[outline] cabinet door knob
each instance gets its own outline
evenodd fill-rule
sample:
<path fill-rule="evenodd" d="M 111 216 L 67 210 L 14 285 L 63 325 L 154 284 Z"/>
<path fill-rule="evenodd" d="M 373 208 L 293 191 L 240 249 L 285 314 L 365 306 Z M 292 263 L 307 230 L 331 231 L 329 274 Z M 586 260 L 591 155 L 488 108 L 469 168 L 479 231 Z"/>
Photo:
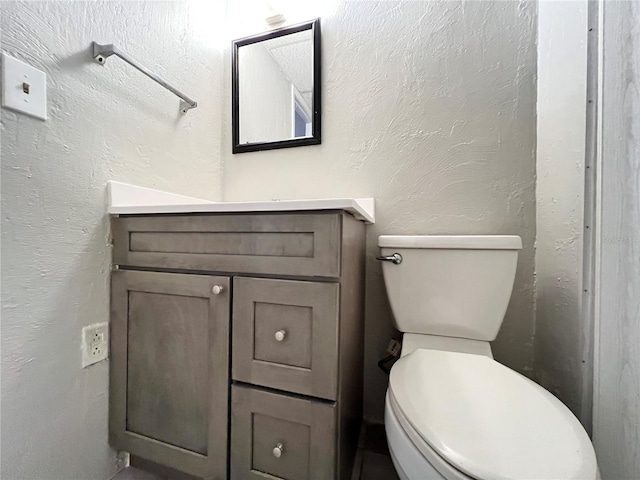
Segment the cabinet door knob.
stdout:
<path fill-rule="evenodd" d="M 286 330 L 283 329 L 278 331 L 274 334 L 276 341 L 281 342 L 284 340 L 287 334 Z"/>
<path fill-rule="evenodd" d="M 280 458 L 284 450 L 284 447 L 282 443 L 278 443 L 273 449 L 272 452 L 274 457 L 276 458 Z"/>
<path fill-rule="evenodd" d="M 224 290 L 224 288 L 223 286 L 215 285 L 214 287 L 213 285 L 212 292 L 213 294 L 217 295 L 221 294 Z"/>

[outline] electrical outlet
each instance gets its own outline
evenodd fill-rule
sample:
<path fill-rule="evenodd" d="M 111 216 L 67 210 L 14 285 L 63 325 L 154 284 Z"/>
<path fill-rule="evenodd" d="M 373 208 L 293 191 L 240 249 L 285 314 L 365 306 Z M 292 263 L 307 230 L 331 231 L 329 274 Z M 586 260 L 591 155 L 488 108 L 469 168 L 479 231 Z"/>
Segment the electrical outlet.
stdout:
<path fill-rule="evenodd" d="M 107 322 L 87 326 L 82 329 L 82 364 L 83 368 L 104 360 L 108 358 L 109 350 L 109 325 Z"/>
<path fill-rule="evenodd" d="M 389 343 L 387 348 L 387 352 L 391 355 L 396 356 L 398 356 L 401 350 L 401 344 L 399 340 L 392 338 Z"/>

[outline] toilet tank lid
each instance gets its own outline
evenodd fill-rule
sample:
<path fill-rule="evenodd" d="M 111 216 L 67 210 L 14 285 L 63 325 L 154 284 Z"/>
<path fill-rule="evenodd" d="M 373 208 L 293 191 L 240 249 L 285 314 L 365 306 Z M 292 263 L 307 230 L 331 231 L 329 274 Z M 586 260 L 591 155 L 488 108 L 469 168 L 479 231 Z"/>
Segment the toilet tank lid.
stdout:
<path fill-rule="evenodd" d="M 522 241 L 520 237 L 516 235 L 412 235 L 381 235 L 378 239 L 378 247 L 412 248 L 447 249 L 478 249 L 482 250 L 486 249 L 517 250 L 522 249 Z"/>

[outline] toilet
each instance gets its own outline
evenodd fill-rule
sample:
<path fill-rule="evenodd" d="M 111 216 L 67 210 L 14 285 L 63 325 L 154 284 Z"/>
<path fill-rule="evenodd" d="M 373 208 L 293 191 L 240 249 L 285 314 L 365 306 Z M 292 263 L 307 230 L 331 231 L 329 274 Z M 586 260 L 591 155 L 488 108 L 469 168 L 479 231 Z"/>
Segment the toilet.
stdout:
<path fill-rule="evenodd" d="M 385 235 L 379 237 L 384 280 L 396 327 L 404 334 L 401 356 L 391 370 L 385 405 L 385 427 L 392 461 L 401 480 L 497 480 L 595 480 L 599 477 L 595 454 L 590 439 L 580 423 L 565 405 L 542 387 L 494 360 L 489 342 L 496 338 L 511 296 L 521 242 L 519 236 L 403 236 Z"/>

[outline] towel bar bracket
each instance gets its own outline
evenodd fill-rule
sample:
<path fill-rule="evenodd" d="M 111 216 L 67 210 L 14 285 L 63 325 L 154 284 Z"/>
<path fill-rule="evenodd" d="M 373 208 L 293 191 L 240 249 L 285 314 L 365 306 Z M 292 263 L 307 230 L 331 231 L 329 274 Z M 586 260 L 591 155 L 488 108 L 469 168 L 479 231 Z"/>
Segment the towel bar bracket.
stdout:
<path fill-rule="evenodd" d="M 125 53 L 113 44 L 99 44 L 93 41 L 93 57 L 96 62 L 102 65 L 106 63 L 107 58 L 113 55 L 117 56 L 165 88 L 173 93 L 181 99 L 180 104 L 180 112 L 185 115 L 189 110 L 197 107 L 197 102 L 190 98 L 142 65 Z"/>

